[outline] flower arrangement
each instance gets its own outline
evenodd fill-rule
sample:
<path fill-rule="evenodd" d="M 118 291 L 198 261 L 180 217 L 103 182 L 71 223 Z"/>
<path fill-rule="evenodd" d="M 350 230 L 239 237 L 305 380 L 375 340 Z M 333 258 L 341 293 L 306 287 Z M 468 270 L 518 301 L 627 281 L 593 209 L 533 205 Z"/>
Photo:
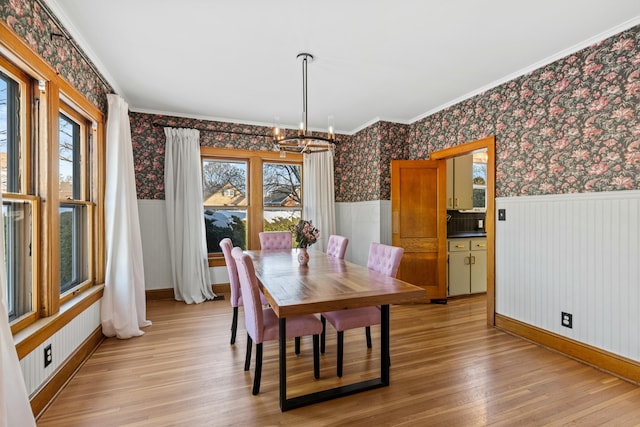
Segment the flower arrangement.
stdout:
<path fill-rule="evenodd" d="M 319 236 L 319 230 L 314 226 L 311 221 L 304 220 L 300 220 L 297 225 L 292 225 L 290 229 L 295 236 L 297 243 L 297 248 L 306 248 L 316 242 Z"/>

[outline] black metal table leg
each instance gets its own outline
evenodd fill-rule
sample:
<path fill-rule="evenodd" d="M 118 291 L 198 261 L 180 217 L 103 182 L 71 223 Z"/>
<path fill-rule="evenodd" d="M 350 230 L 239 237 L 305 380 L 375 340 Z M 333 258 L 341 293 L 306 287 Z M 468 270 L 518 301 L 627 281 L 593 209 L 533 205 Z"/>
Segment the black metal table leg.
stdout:
<path fill-rule="evenodd" d="M 281 318 L 280 321 L 280 407 L 283 412 L 289 410 L 350 395 L 361 392 L 371 390 L 382 387 L 389 386 L 390 382 L 390 320 L 390 316 L 389 305 L 381 305 L 381 337 L 380 341 L 381 351 L 381 370 L 380 377 L 338 387 L 291 398 L 287 399 L 286 394 L 286 340 L 285 319 Z"/>
<path fill-rule="evenodd" d="M 389 305 L 382 305 L 381 308 L 381 379 L 384 386 L 388 386 L 390 383 L 390 327 L 389 323 L 390 319 Z"/>
<path fill-rule="evenodd" d="M 280 318 L 279 321 L 279 377 L 280 401 L 280 405 L 281 411 L 285 411 L 289 408 L 287 408 L 286 376 L 286 318 Z"/>

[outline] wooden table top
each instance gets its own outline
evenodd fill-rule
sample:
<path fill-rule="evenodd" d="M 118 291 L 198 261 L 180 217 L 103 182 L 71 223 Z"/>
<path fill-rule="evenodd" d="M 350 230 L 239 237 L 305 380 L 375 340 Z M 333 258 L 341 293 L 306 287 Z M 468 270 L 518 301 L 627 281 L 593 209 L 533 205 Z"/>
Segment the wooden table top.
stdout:
<path fill-rule="evenodd" d="M 262 290 L 278 317 L 283 317 L 370 306 L 424 301 L 426 297 L 426 290 L 400 280 L 386 276 L 362 266 L 328 256 L 322 252 L 314 250 L 308 250 L 310 257 L 308 266 L 300 266 L 297 260 L 298 249 L 284 250 L 246 251 L 252 258 Z"/>

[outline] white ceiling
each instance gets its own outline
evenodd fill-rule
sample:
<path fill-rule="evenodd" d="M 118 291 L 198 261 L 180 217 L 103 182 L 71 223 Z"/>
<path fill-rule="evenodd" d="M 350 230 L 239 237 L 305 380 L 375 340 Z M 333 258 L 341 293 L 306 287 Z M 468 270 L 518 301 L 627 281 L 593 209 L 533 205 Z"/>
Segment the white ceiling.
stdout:
<path fill-rule="evenodd" d="M 539 0 L 526 2 L 510 0 L 349 0 L 235 0 L 46 0 L 50 7 L 133 111 L 256 124 L 272 125 L 276 116 L 285 127 L 296 127 L 302 111 L 302 67 L 295 55 L 307 51 L 317 58 L 309 66 L 309 128 L 326 129 L 328 115 L 334 115 L 337 132 L 351 134 L 380 119 L 407 124 L 445 107 L 640 23 L 640 0 Z"/>

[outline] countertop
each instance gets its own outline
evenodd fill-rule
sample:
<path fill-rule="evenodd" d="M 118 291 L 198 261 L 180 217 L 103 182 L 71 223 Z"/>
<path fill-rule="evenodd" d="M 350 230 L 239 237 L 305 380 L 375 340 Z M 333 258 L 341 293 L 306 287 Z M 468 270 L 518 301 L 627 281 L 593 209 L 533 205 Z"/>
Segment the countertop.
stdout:
<path fill-rule="evenodd" d="M 465 238 L 482 237 L 486 237 L 486 232 L 482 231 L 476 231 L 474 232 L 459 232 L 449 233 L 447 236 L 448 239 L 453 238 Z"/>

